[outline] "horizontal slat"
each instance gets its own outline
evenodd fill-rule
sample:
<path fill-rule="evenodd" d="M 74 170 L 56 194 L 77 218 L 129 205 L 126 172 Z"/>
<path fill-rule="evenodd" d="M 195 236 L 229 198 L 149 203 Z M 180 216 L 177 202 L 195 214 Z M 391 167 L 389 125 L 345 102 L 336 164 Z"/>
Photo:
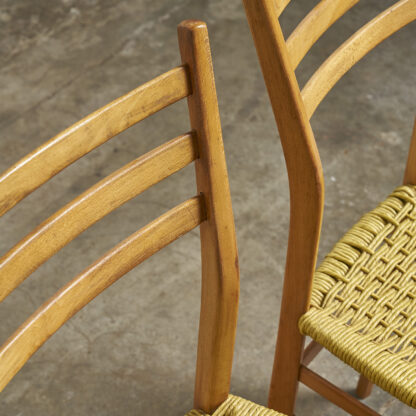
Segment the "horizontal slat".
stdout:
<path fill-rule="evenodd" d="M 22 159 L 0 176 L 0 216 L 9 210 L 22 199 L 73 162 L 129 127 L 169 105 L 189 95 L 191 90 L 186 69 L 182 67 L 178 67 L 142 85 L 91 114 L 62 132 Z"/>
<path fill-rule="evenodd" d="M 320 67 L 311 78 L 302 90 L 302 96 L 305 104 L 306 112 L 310 119 L 319 104 L 341 77 L 355 64 L 371 50 L 381 42 L 406 25 L 416 19 L 416 0 L 401 0 L 380 14 L 360 29 L 338 48 Z"/>
<path fill-rule="evenodd" d="M 311 48 L 328 28 L 350 9 L 361 0 L 321 0 L 302 21 L 296 28 L 287 40 L 287 48 L 293 69 L 296 69 L 303 58 Z"/>
<path fill-rule="evenodd" d="M 114 248 L 70 282 L 58 292 L 21 325 L 17 331 L 7 340 L 0 350 L 0 392 L 25 363 L 44 343 L 55 332 L 78 311 L 118 279 L 159 250 L 197 226 L 204 220 L 203 197 L 199 196 L 188 200 L 172 209 L 129 237 Z"/>
<path fill-rule="evenodd" d="M 133 161 L 96 184 L 64 207 L 40 225 L 0 259 L 0 302 L 38 267 L 87 228 L 126 202 L 158 182 L 181 169 L 197 158 L 196 142 L 190 133 L 176 138 Z"/>
<path fill-rule="evenodd" d="M 341 390 L 327 380 L 323 378 L 303 365 L 301 364 L 299 380 L 308 387 L 347 412 L 352 415 L 371 416 L 380 416 L 378 413 L 362 403 L 352 396 Z"/>

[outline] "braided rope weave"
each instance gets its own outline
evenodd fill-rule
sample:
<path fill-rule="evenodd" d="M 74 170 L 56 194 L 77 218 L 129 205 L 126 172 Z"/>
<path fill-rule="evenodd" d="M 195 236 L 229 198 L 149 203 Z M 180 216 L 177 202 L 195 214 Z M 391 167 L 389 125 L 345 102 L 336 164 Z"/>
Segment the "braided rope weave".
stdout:
<path fill-rule="evenodd" d="M 382 203 L 374 210 L 366 214 L 335 246 L 317 270 L 314 276 L 310 310 L 299 320 L 300 331 L 304 334 L 308 335 L 335 355 L 376 384 L 410 406 L 416 407 L 416 201 L 416 186 L 403 186 L 398 188 Z"/>
<path fill-rule="evenodd" d="M 229 395 L 227 399 L 211 416 L 286 416 L 278 412 L 256 404 L 252 402 L 237 396 Z M 192 410 L 185 416 L 210 416 L 202 411 L 196 410 Z"/>

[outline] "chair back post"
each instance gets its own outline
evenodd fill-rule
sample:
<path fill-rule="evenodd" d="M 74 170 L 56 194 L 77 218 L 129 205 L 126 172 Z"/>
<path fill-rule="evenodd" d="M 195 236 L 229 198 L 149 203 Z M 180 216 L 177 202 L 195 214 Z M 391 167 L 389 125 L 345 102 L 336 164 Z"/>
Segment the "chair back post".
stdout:
<path fill-rule="evenodd" d="M 235 231 L 221 129 L 207 29 L 205 23 L 198 21 L 185 21 L 178 26 L 179 45 L 183 64 L 187 66 L 191 79 L 192 93 L 188 98 L 188 103 L 191 126 L 196 135 L 199 152 L 199 158 L 195 161 L 198 191 L 204 196 L 207 220 L 202 223 L 200 228 L 202 265 L 202 283 L 201 306 L 194 402 L 194 408 L 211 413 L 228 397 L 231 374 L 237 317 L 239 290 L 239 275 L 237 249 L 235 237 Z"/>
<path fill-rule="evenodd" d="M 44 303 L 0 347 L 0 392 L 27 361 L 60 327 L 89 302 L 129 271 L 164 247 L 201 224 L 202 274 L 202 294 L 195 395 L 195 407 L 210 413 L 228 398 L 237 318 L 239 287 L 239 275 L 235 231 L 210 51 L 206 26 L 203 22 L 187 21 L 178 26 L 179 41 L 183 64 L 133 90 L 96 111 L 59 134 L 22 159 L 0 176 L 0 217 L 22 199 L 73 162 L 129 127 L 178 100 L 189 96 L 189 108 L 192 131 L 167 142 L 122 167 L 87 190 L 50 217 L 0 258 L 0 302 L 36 269 L 77 236 L 109 213 L 155 184 L 195 161 L 198 195 L 176 206 L 125 239 L 70 281 Z M 91 140 L 85 141 L 86 133 Z"/>
<path fill-rule="evenodd" d="M 308 310 L 312 281 L 316 260 L 323 212 L 324 186 L 322 168 L 314 137 L 302 100 L 299 88 L 291 64 L 278 20 L 279 10 L 275 0 L 243 0 L 254 41 L 274 114 L 278 127 L 287 167 L 290 191 L 290 224 L 285 276 L 283 290 L 278 337 L 269 398 L 269 407 L 291 415 L 293 411 L 298 381 L 299 365 L 302 355 L 304 340 L 298 329 L 298 319 Z M 281 379 L 280 374 L 287 375 L 286 380 Z"/>
<path fill-rule="evenodd" d="M 403 185 L 410 184 L 416 185 L 416 118 L 415 116 L 413 131 L 409 149 L 407 162 L 405 170 Z"/>

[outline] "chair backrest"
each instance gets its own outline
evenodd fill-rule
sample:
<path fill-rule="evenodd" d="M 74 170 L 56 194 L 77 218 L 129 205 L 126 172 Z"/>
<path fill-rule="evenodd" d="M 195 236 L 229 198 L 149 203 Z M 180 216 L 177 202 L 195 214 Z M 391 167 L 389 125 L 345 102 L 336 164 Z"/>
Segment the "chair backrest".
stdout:
<path fill-rule="evenodd" d="M 197 184 L 197 195 L 180 204 L 159 217 L 117 245 L 61 289 L 22 324 L 0 349 L 0 391 L 4 387 L 41 345 L 79 310 L 115 281 L 147 258 L 185 233 L 200 225 L 202 268 L 202 291 L 194 406 L 209 413 L 228 397 L 237 315 L 239 288 L 239 274 L 235 232 L 207 29 L 203 22 L 185 21 L 178 26 L 179 45 L 183 64 L 150 81 L 93 113 L 64 131 L 21 160 L 0 176 L 0 215 L 4 214 L 22 199 L 67 166 L 106 141 L 144 118 L 187 96 L 192 131 L 175 138 L 133 161 L 99 182 L 42 223 L 0 259 L 0 302 L 37 268 L 82 232 L 109 213 L 153 185 L 195 161 Z"/>
<path fill-rule="evenodd" d="M 309 120 L 319 104 L 340 78 L 355 64 L 379 43 L 416 18 L 416 0 L 400 0 L 363 26 L 332 53 L 316 71 L 300 92 L 294 71 L 306 54 L 325 31 L 360 0 L 321 0 L 306 16 L 287 39 L 284 39 L 278 18 L 290 0 L 243 0 L 251 30 L 278 128 L 287 166 L 290 191 L 290 227 L 287 254 L 285 279 L 282 299 L 281 316 L 285 318 L 280 322 L 277 352 L 290 349 L 294 345 L 284 344 L 285 337 L 279 335 L 287 331 L 296 331 L 298 319 L 308 310 L 312 279 L 315 268 L 323 211 L 324 191 L 323 173 L 319 154 Z M 275 367 L 273 371 L 270 401 L 273 395 L 273 378 L 278 377 L 279 369 Z M 416 144 L 412 153 L 413 165 L 416 160 Z M 301 355 L 301 348 L 290 353 Z M 412 179 L 416 184 L 416 173 Z"/>

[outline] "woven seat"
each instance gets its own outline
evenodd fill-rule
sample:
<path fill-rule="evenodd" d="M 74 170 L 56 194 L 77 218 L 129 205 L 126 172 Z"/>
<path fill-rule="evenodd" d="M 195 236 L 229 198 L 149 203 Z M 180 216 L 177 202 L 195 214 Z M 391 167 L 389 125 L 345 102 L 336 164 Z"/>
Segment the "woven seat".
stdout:
<path fill-rule="evenodd" d="M 335 246 L 315 273 L 314 278 L 310 310 L 301 317 L 299 324 L 302 333 L 309 336 L 366 377 L 407 404 L 416 407 L 416 225 L 416 186 L 403 186 L 398 188 L 382 203 L 374 210 L 366 214 Z"/>
<path fill-rule="evenodd" d="M 260 405 L 258 405 L 248 400 L 233 395 L 229 395 L 227 400 L 211 415 L 214 416 L 285 416 L 283 414 Z M 209 416 L 208 414 L 198 410 L 193 410 L 185 416 Z"/>
<path fill-rule="evenodd" d="M 289 35 L 285 36 L 280 25 L 281 15 L 291 0 L 243 0 L 277 126 L 286 162 L 290 193 L 290 221 L 284 281 L 281 300 L 280 319 L 268 404 L 272 408 L 293 416 L 299 381 L 353 416 L 374 416 L 379 414 L 358 399 L 369 397 L 374 382 L 406 403 L 416 407 L 416 373 L 413 361 L 415 353 L 414 306 L 414 267 L 415 201 L 416 169 L 416 121 L 411 140 L 402 182 L 406 186 L 399 189 L 378 208 L 364 217 L 336 246 L 316 272 L 316 264 L 325 200 L 325 184 L 322 164 L 310 120 L 321 102 L 343 76 L 375 47 L 416 19 L 415 0 L 397 0 L 361 27 L 331 53 L 300 89 L 295 72 L 302 60 L 326 31 L 359 2 L 358 0 L 319 0 Z M 324 346 L 361 373 L 356 390 L 356 398 L 307 367 Z M 315 339 L 305 348 L 305 334 Z M 350 110 L 344 110 L 345 121 L 349 122 Z"/>

